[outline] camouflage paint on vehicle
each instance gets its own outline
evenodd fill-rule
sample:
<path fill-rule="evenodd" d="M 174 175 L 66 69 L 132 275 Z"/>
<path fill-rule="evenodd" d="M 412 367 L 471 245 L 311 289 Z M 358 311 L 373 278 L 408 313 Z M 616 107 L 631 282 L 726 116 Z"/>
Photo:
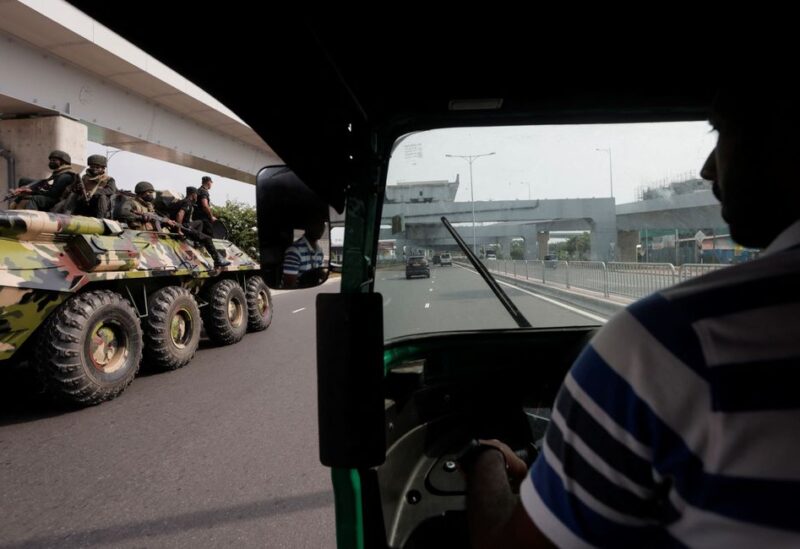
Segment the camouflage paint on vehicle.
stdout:
<path fill-rule="evenodd" d="M 174 234 L 126 229 L 117 221 L 34 211 L 0 211 L 0 361 L 10 358 L 53 310 L 72 294 L 95 282 L 143 279 L 154 277 L 181 277 L 183 285 L 197 287 L 204 279 L 219 276 L 221 272 L 259 270 L 259 265 L 235 245 L 225 240 L 214 240 L 215 246 L 231 265 L 217 270 L 210 255 L 200 246 L 195 247 L 191 241 Z"/>

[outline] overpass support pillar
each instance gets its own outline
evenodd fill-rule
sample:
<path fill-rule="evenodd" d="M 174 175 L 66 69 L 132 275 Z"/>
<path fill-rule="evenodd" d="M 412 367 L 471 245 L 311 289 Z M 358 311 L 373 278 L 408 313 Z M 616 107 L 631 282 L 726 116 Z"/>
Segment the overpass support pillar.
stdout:
<path fill-rule="evenodd" d="M 602 223 L 603 220 L 595 222 L 592 226 L 590 236 L 590 260 L 597 261 L 613 261 L 617 260 L 618 254 L 616 247 L 617 232 L 615 220 L 612 218 L 611 223 Z"/>
<path fill-rule="evenodd" d="M 498 238 L 498 241 L 503 258 L 507 259 L 511 259 L 511 254 L 510 256 L 512 239 L 509 237 Z"/>
<path fill-rule="evenodd" d="M 51 151 L 56 149 L 64 151 L 70 155 L 76 171 L 80 171 L 85 167 L 88 130 L 84 124 L 61 116 L 50 116 L 46 117 L 22 118 L 0 120 L 0 147 L 14 157 L 14 175 L 9 174 L 8 161 L 5 157 L 0 157 L 0 194 L 4 195 L 10 187 L 15 186 L 21 177 L 40 179 L 48 177 L 51 172 L 48 168 L 48 156 Z M 16 181 L 8 181 L 9 176 L 15 177 Z"/>
<path fill-rule="evenodd" d="M 634 231 L 623 230 L 617 232 L 617 260 L 624 262 L 637 262 L 637 246 L 639 243 L 639 231 Z"/>
<path fill-rule="evenodd" d="M 537 234 L 538 259 L 543 260 L 548 253 L 549 245 L 549 231 L 538 231 Z"/>
<path fill-rule="evenodd" d="M 534 225 L 526 225 L 522 231 L 521 235 L 524 241 L 524 250 L 523 248 L 524 255 L 524 259 L 537 259 L 537 232 Z"/>

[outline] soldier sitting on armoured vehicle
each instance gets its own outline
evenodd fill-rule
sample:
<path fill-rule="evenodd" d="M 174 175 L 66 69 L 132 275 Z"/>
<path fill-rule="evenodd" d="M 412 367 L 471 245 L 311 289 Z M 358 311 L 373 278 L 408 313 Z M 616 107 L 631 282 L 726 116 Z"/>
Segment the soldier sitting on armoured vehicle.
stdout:
<path fill-rule="evenodd" d="M 176 226 L 174 221 L 167 219 L 163 219 L 157 215 L 154 205 L 155 195 L 155 190 L 152 184 L 146 181 L 140 181 L 135 187 L 135 196 L 130 197 L 122 202 L 115 217 L 120 221 L 125 222 L 129 228 L 137 230 L 156 231 L 160 231 L 162 221 L 169 226 Z"/>
<path fill-rule="evenodd" d="M 224 260 L 213 245 L 213 241 L 201 233 L 196 233 L 188 227 L 181 227 L 172 218 L 159 216 L 154 206 L 156 193 L 152 184 L 145 181 L 137 183 L 134 197 L 127 196 L 122 202 L 115 217 L 120 221 L 125 222 L 129 228 L 136 230 L 158 231 L 162 230 L 162 223 L 182 235 L 184 230 L 193 232 L 192 237 L 204 246 L 211 256 L 216 267 L 224 267 L 230 265 L 229 261 Z"/>
<path fill-rule="evenodd" d="M 55 150 L 50 153 L 48 166 L 53 171 L 47 179 L 39 180 L 12 190 L 6 199 L 11 201 L 9 208 L 13 210 L 22 209 L 44 211 L 50 211 L 61 198 L 67 188 L 79 179 L 78 175 L 72 170 L 71 157 L 65 151 Z"/>
<path fill-rule="evenodd" d="M 88 168 L 85 174 L 77 181 L 71 184 L 66 190 L 60 202 L 51 210 L 55 213 L 59 213 L 104 218 L 111 218 L 111 198 L 117 191 L 115 180 L 106 174 L 107 158 L 102 155 L 91 155 L 88 159 Z"/>
<path fill-rule="evenodd" d="M 202 231 L 203 227 L 202 221 L 194 218 L 194 213 L 197 206 L 198 192 L 198 188 L 191 186 L 186 186 L 186 198 L 176 202 L 171 209 L 170 213 L 170 217 L 176 221 L 181 226 L 186 226 L 194 230 Z"/>
<path fill-rule="evenodd" d="M 187 235 L 201 243 L 203 246 L 213 258 L 215 266 L 220 267 L 230 265 L 230 262 L 222 258 L 219 252 L 214 246 L 212 238 L 203 232 L 203 221 L 193 219 L 195 209 L 197 205 L 198 189 L 190 186 L 186 188 L 186 198 L 176 202 L 164 213 L 177 223 L 177 227 L 175 229 L 177 233 L 183 235 L 185 230 L 187 230 Z"/>

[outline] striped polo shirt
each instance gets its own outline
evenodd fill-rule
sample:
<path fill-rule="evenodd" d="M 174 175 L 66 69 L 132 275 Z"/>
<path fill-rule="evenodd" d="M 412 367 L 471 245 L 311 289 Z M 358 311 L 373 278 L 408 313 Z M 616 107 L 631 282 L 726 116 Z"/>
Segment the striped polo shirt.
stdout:
<path fill-rule="evenodd" d="M 635 303 L 609 321 L 576 360 L 556 400 L 542 452 L 521 488 L 521 502 L 540 530 L 557 545 L 567 547 L 706 547 L 711 548 L 800 547 L 800 225 L 799 221 L 784 231 L 757 260 L 722 269 L 663 291 Z"/>
<path fill-rule="evenodd" d="M 324 258 L 323 252 L 317 248 L 313 248 L 305 235 L 293 243 L 293 245 L 287 249 L 284 255 L 283 272 L 288 275 L 297 275 L 323 266 Z"/>

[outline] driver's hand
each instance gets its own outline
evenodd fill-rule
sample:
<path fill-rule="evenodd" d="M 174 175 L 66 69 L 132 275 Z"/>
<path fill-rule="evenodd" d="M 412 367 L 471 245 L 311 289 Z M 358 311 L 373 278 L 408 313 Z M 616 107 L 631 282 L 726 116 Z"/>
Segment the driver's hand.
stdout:
<path fill-rule="evenodd" d="M 490 445 L 496 448 L 502 452 L 507 465 L 507 472 L 510 479 L 520 482 L 525 479 L 528 471 L 528 467 L 522 459 L 516 455 L 514 451 L 509 446 L 497 439 L 479 439 L 480 444 Z"/>
<path fill-rule="evenodd" d="M 219 219 L 217 217 L 213 216 L 211 218 L 211 222 L 215 222 Z"/>
<path fill-rule="evenodd" d="M 12 191 L 15 195 L 32 193 L 32 189 L 28 187 L 22 187 L 15 189 Z"/>

